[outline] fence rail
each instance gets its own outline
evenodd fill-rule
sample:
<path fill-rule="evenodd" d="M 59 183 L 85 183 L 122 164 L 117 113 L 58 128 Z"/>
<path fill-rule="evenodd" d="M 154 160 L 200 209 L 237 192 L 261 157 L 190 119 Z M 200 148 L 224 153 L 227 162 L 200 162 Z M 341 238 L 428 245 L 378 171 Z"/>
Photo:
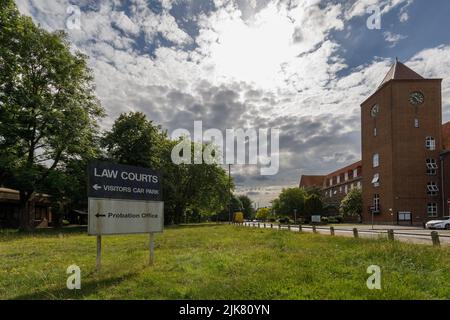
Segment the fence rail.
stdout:
<path fill-rule="evenodd" d="M 378 229 L 338 228 L 334 226 L 328 227 L 318 226 L 292 225 L 278 224 L 276 229 L 281 230 L 296 231 L 301 232 L 305 230 L 309 230 L 314 233 L 318 233 L 320 231 L 329 231 L 332 236 L 339 232 L 353 233 L 353 237 L 357 238 L 361 235 L 365 234 L 386 235 L 389 240 L 394 240 L 396 235 L 398 237 L 410 236 L 421 239 L 431 239 L 433 246 L 440 246 L 440 238 L 450 238 L 450 235 L 444 234 L 440 234 L 436 231 L 431 231 L 429 234 L 425 233 L 414 233 L 409 230 L 404 232 L 398 229 L 388 229 L 382 230 Z M 266 228 L 274 229 L 274 224 L 259 223 L 251 222 L 245 222 L 243 223 L 235 223 L 233 224 L 249 227 L 261 228 L 268 229 Z M 415 230 L 421 230 L 420 228 Z"/>

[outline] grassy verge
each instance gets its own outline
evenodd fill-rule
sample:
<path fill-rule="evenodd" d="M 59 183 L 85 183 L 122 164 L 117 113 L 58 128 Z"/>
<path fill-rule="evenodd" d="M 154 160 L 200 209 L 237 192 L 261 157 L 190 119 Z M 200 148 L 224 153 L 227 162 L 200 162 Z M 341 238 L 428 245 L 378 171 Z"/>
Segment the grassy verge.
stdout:
<path fill-rule="evenodd" d="M 28 234 L 9 232 L 0 232 L 0 299 L 450 299 L 450 248 L 439 248 L 378 240 L 323 236 L 315 234 L 244 228 L 224 225 L 209 225 L 166 229 L 164 234 L 156 236 L 156 264 L 152 267 L 146 266 L 148 254 L 148 235 L 104 236 L 103 245 L 103 269 L 99 274 L 95 270 L 95 237 L 89 237 L 82 229 L 70 229 L 61 234 L 58 230 Z M 66 269 L 71 263 L 80 266 L 82 273 L 82 289 L 71 291 L 66 288 Z M 374 264 L 382 268 L 382 290 L 370 290 L 366 287 L 367 267 Z"/>

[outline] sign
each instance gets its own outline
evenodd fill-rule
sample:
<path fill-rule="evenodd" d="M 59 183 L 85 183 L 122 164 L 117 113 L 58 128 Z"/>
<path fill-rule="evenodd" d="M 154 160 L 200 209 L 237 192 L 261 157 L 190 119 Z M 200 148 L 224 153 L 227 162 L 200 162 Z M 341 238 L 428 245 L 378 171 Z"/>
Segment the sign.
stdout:
<path fill-rule="evenodd" d="M 321 216 L 319 215 L 315 215 L 311 216 L 311 222 L 316 223 L 320 223 L 321 221 Z"/>
<path fill-rule="evenodd" d="M 162 201 L 162 196 L 160 176 L 157 172 L 150 169 L 110 163 L 95 161 L 89 164 L 88 173 L 88 198 L 95 198 L 124 199 L 134 200 L 157 201 Z"/>
<path fill-rule="evenodd" d="M 131 234 L 136 233 L 158 233 L 163 232 L 164 216 L 164 203 L 162 202 L 107 199 L 103 199 L 89 198 L 89 215 L 88 234 L 93 235 Z"/>

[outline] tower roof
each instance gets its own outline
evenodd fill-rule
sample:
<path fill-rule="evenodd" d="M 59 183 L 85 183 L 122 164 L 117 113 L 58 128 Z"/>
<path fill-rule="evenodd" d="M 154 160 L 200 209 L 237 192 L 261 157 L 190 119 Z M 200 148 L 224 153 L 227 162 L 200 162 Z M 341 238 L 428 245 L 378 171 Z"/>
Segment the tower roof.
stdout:
<path fill-rule="evenodd" d="M 383 85 L 391 80 L 405 80 L 420 79 L 424 79 L 424 78 L 414 71 L 402 63 L 397 60 L 396 61 L 392 66 L 380 85 L 379 88 L 383 86 Z"/>

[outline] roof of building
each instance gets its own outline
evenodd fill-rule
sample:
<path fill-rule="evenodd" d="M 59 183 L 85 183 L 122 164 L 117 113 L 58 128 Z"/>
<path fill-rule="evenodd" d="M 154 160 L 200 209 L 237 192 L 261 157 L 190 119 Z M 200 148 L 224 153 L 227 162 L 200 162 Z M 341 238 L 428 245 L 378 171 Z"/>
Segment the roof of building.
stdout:
<path fill-rule="evenodd" d="M 362 162 L 361 160 L 359 161 L 342 168 L 335 171 L 327 175 L 327 178 L 330 177 L 339 175 L 344 173 L 358 168 L 358 167 L 362 167 Z"/>
<path fill-rule="evenodd" d="M 397 61 L 393 64 L 380 85 L 379 88 L 383 86 L 386 83 L 392 80 L 405 80 L 424 79 L 423 77 L 402 63 L 397 60 L 395 60 Z"/>
<path fill-rule="evenodd" d="M 300 179 L 300 182 L 299 186 L 302 187 L 322 187 L 324 182 L 325 176 L 323 175 L 302 175 Z"/>

